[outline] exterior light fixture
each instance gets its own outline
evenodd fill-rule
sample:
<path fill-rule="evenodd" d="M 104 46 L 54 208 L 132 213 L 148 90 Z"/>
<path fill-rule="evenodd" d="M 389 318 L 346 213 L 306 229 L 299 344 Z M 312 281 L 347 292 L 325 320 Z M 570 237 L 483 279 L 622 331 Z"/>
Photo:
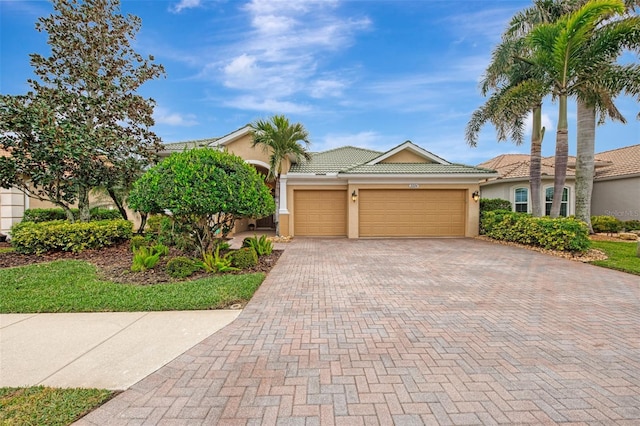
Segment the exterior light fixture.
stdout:
<path fill-rule="evenodd" d="M 358 195 L 354 189 L 351 195 L 351 198 L 353 202 L 356 202 L 357 201 Z"/>
<path fill-rule="evenodd" d="M 479 191 L 474 191 L 476 192 L 473 192 L 472 196 L 471 196 L 474 201 L 477 202 L 479 201 L 480 195 Z"/>

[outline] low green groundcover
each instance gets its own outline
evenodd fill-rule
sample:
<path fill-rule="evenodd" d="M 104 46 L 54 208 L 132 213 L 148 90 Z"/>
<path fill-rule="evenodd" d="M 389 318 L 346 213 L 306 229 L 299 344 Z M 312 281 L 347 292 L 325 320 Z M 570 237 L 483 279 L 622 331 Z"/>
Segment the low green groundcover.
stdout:
<path fill-rule="evenodd" d="M 12 268 L 0 269 L 0 313 L 73 312 L 109 312 L 222 309 L 236 303 L 249 301 L 265 277 L 262 273 L 236 275 L 221 275 L 190 281 L 144 286 L 113 283 L 98 279 L 95 266 L 84 261 L 72 260 L 57 261 Z"/>
<path fill-rule="evenodd" d="M 61 389 L 38 386 L 25 388 L 0 388 L 0 425 L 32 425 L 65 426 L 70 424 L 104 403 L 115 395 L 113 391 L 96 389 Z"/>

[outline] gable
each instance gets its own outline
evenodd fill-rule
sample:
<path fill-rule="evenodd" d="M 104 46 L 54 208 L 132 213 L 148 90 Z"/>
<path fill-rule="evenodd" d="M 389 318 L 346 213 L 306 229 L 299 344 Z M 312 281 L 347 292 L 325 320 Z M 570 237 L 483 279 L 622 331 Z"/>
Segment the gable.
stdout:
<path fill-rule="evenodd" d="M 407 149 L 404 149 L 382 160 L 379 164 L 404 163 L 409 163 L 413 164 L 418 163 L 436 163 L 432 160 Z"/>

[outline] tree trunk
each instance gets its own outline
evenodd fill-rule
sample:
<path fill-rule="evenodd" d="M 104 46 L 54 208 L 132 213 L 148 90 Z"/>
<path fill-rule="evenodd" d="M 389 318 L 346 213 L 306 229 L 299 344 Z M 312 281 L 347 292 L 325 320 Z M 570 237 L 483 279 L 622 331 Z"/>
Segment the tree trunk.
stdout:
<path fill-rule="evenodd" d="M 555 161 L 554 182 L 554 191 L 552 205 L 550 215 L 553 218 L 557 218 L 560 214 L 563 192 L 565 184 L 568 159 L 568 133 L 567 110 L 567 95 L 562 93 L 559 97 L 559 114 L 556 141 Z"/>
<path fill-rule="evenodd" d="M 594 171 L 595 138 L 596 116 L 595 108 L 586 105 L 578 99 L 577 106 L 577 148 L 575 194 L 575 198 L 576 208 L 575 212 L 576 218 L 588 224 L 589 232 L 594 234 L 590 219 L 591 213 L 591 200 L 593 187 Z"/>
<path fill-rule="evenodd" d="M 140 212 L 141 220 L 141 222 L 137 232 L 138 235 L 143 235 L 144 233 L 144 229 L 147 221 L 148 215 L 148 213 Z"/>
<path fill-rule="evenodd" d="M 530 173 L 530 188 L 531 212 L 534 217 L 541 217 L 543 213 L 541 198 L 541 159 L 542 143 L 545 129 L 542 127 L 541 112 L 541 103 L 533 111 L 533 124 L 531 140 Z"/>
<path fill-rule="evenodd" d="M 78 190 L 78 196 L 79 218 L 80 222 L 89 222 L 90 220 L 89 190 L 87 188 L 81 187 Z"/>
<path fill-rule="evenodd" d="M 280 174 L 278 173 L 275 180 L 274 196 L 275 208 L 274 218 L 275 230 L 276 236 L 280 236 L 279 212 L 280 208 Z"/>
<path fill-rule="evenodd" d="M 128 220 L 128 215 L 125 208 L 124 208 L 122 200 L 120 199 L 114 190 L 110 187 L 107 190 L 110 197 L 116 206 L 120 213 L 123 218 L 123 219 Z"/>

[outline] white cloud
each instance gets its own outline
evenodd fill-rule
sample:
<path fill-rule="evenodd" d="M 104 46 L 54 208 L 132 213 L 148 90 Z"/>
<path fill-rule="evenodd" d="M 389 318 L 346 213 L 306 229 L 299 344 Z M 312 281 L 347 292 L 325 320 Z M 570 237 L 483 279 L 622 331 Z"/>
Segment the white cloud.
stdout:
<path fill-rule="evenodd" d="M 157 124 L 163 124 L 171 126 L 177 126 L 186 127 L 193 126 L 198 124 L 195 114 L 189 114 L 183 115 L 175 112 L 171 112 L 165 108 L 160 107 L 156 107 L 154 113 L 154 119 Z"/>
<path fill-rule="evenodd" d="M 307 105 L 299 104 L 292 102 L 269 98 L 264 98 L 248 95 L 225 100 L 224 103 L 227 106 L 239 109 L 248 110 L 252 110 L 272 113 L 277 114 L 303 114 L 311 111 L 311 107 Z"/>
<path fill-rule="evenodd" d="M 199 7 L 201 4 L 201 0 L 181 0 L 181 1 L 170 9 L 172 12 L 179 13 L 183 10 L 186 9 Z"/>
<path fill-rule="evenodd" d="M 555 125 L 552 119 L 548 114 L 542 112 L 542 125 L 545 129 L 545 139 L 554 133 L 556 129 Z M 525 122 L 525 135 L 531 135 L 532 131 L 533 123 L 533 116 L 531 111 L 527 115 Z"/>
<path fill-rule="evenodd" d="M 346 84 L 341 81 L 333 79 L 320 79 L 315 81 L 311 84 L 310 91 L 310 95 L 314 98 L 341 97 Z"/>

